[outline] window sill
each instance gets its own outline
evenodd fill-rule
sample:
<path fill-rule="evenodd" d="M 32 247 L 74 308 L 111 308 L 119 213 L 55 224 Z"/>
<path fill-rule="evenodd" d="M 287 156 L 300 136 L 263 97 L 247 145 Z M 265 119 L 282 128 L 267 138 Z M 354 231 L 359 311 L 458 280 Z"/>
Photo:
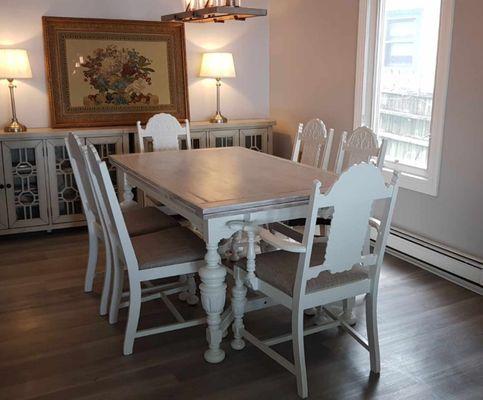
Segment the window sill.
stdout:
<path fill-rule="evenodd" d="M 436 197 L 438 193 L 438 177 L 425 177 L 412 174 L 408 172 L 401 171 L 400 176 L 399 183 L 400 187 L 406 189 L 428 195 Z M 384 167 L 383 172 L 386 178 L 386 179 L 390 179 L 394 169 Z"/>

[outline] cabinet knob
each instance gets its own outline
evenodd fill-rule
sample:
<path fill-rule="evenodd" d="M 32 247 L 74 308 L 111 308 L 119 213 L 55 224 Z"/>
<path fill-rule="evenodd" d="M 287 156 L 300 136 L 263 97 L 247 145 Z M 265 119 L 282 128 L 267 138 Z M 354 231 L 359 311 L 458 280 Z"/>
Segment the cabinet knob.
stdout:
<path fill-rule="evenodd" d="M 6 186 L 7 189 L 10 189 L 12 186 L 9 182 Z"/>
<path fill-rule="evenodd" d="M 4 189 L 5 188 L 4 184 L 0 184 L 0 190 Z"/>

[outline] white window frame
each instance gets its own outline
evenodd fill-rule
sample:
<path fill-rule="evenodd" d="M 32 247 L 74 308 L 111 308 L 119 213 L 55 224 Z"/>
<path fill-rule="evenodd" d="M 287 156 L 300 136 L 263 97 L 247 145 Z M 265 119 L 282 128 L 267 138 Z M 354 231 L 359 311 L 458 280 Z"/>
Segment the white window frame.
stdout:
<path fill-rule="evenodd" d="M 429 144 L 427 169 L 423 171 L 413 167 L 386 162 L 384 170 L 389 176 L 395 167 L 402 172 L 400 182 L 401 187 L 437 197 L 441 162 L 445 113 L 450 64 L 451 45 L 454 8 L 454 0 L 441 0 L 440 22 L 435 81 L 431 126 L 431 136 Z M 377 52 L 378 47 L 377 36 L 383 13 L 381 0 L 359 0 L 358 42 L 357 47 L 355 94 L 354 105 L 354 129 L 363 125 L 371 127 L 373 119 L 372 104 L 378 83 L 375 78 L 375 62 L 380 56 Z"/>

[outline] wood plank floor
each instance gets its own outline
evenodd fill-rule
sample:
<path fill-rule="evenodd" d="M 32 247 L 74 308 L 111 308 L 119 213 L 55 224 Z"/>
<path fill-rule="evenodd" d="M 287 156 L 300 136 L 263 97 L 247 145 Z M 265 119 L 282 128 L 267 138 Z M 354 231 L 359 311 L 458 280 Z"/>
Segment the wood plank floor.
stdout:
<path fill-rule="evenodd" d="M 297 399 L 295 379 L 280 366 L 251 346 L 240 352 L 231 351 L 227 339 L 223 344 L 228 356 L 220 365 L 209 365 L 203 361 L 202 354 L 205 349 L 204 326 L 137 340 L 133 356 L 121 356 L 126 311 L 121 312 L 120 322 L 112 327 L 98 313 L 100 282 L 98 278 L 94 293 L 82 293 L 88 238 L 83 230 L 68 230 L 50 234 L 40 233 L 11 237 L 0 237 L 0 399 Z M 382 373 L 378 380 L 370 377 L 368 353 L 345 333 L 336 329 L 307 337 L 306 346 L 310 399 L 483 399 L 483 298 L 388 255 L 382 273 L 379 306 L 379 315 L 382 361 Z M 259 336 L 286 333 L 290 325 L 290 316 L 283 308 L 276 307 L 247 315 L 246 325 Z M 172 321 L 170 315 L 158 301 L 143 305 L 142 318 L 143 326 Z M 201 315 L 200 307 L 180 306 L 187 315 Z M 276 346 L 283 355 L 290 356 L 291 342 Z M 357 314 L 363 322 L 363 307 L 358 303 Z M 364 323 L 358 323 L 358 329 L 364 332 Z"/>

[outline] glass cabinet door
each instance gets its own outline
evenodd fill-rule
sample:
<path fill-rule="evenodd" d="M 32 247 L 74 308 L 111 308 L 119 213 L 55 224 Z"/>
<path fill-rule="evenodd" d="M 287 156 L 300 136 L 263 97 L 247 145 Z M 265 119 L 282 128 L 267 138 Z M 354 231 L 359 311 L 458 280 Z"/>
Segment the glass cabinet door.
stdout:
<path fill-rule="evenodd" d="M 210 131 L 210 147 L 231 147 L 239 145 L 239 130 L 222 130 L 218 131 Z"/>
<path fill-rule="evenodd" d="M 266 153 L 268 149 L 267 148 L 267 138 L 268 134 L 267 129 L 244 129 L 240 131 L 240 145 L 246 148 Z"/>
<path fill-rule="evenodd" d="M 3 171 L 3 166 L 0 161 L 0 230 L 8 229 L 8 212 L 6 200 L 6 184 Z M 0 144 L 0 155 L 1 153 L 1 142 Z"/>
<path fill-rule="evenodd" d="M 43 144 L 42 140 L 29 140 L 25 141 L 4 141 L 2 145 L 3 161 L 7 207 L 8 211 L 9 228 L 15 228 L 44 225 L 49 224 L 45 169 L 45 164 Z"/>
<path fill-rule="evenodd" d="M 84 219 L 80 195 L 77 186 L 72 169 L 64 139 L 49 139 L 47 142 L 48 165 L 52 218 L 52 223 L 63 223 L 67 222 L 80 221 Z"/>
<path fill-rule="evenodd" d="M 191 148 L 194 149 L 198 149 L 205 148 L 207 147 L 206 132 L 202 132 L 192 131 L 191 133 L 190 131 L 191 137 Z M 179 148 L 183 150 L 187 149 L 186 142 L 186 137 L 185 135 L 179 140 L 180 144 Z"/>

